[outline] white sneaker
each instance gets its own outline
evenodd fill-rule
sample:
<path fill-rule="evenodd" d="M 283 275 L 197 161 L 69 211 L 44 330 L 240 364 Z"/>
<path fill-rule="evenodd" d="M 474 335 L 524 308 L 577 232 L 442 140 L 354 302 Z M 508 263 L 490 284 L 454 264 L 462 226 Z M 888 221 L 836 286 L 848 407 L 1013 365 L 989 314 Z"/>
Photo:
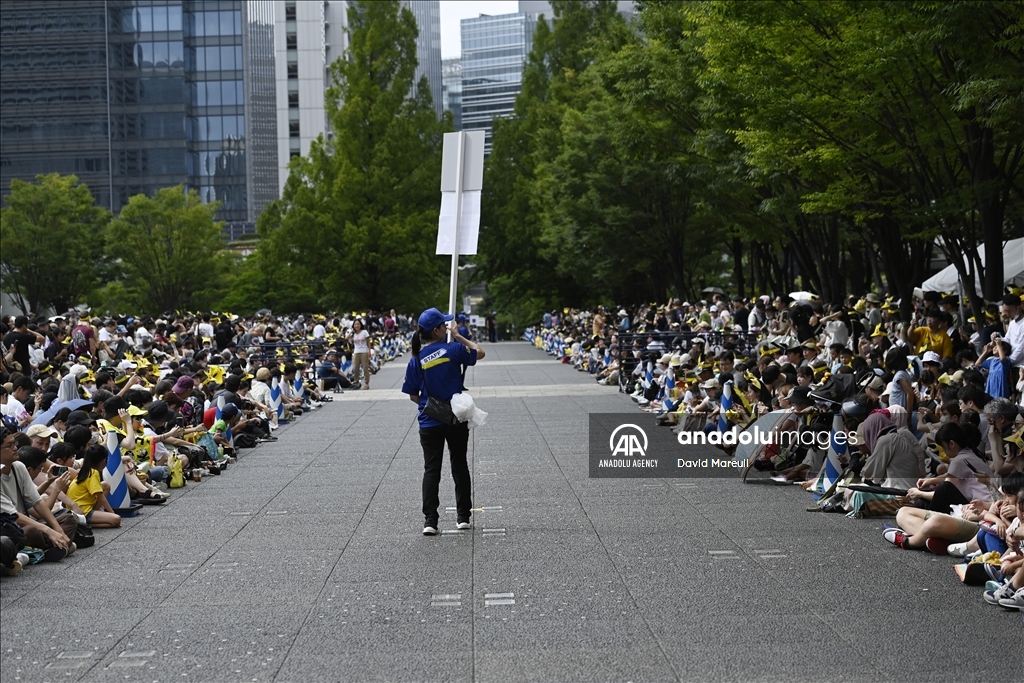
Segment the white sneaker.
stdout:
<path fill-rule="evenodd" d="M 954 557 L 963 557 L 968 553 L 967 543 L 953 543 L 948 546 L 946 550 L 947 554 Z"/>
<path fill-rule="evenodd" d="M 31 562 L 29 556 L 25 553 L 17 553 L 17 560 L 23 568 L 28 566 Z"/>
<path fill-rule="evenodd" d="M 458 523 L 456 527 L 459 530 L 468 530 L 472 528 L 471 523 L 467 521 L 463 521 Z"/>
<path fill-rule="evenodd" d="M 67 555 L 69 556 L 74 553 L 77 549 L 77 544 L 73 542 L 71 542 L 68 547 L 67 550 Z"/>
<path fill-rule="evenodd" d="M 433 526 L 428 525 L 423 528 L 422 534 L 425 536 L 433 536 L 438 534 L 438 529 Z"/>

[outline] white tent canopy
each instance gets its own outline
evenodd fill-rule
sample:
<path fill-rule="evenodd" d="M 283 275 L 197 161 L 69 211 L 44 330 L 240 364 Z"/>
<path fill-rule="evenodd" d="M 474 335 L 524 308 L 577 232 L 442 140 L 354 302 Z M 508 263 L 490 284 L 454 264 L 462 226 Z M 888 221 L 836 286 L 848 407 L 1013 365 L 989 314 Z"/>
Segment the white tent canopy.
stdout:
<path fill-rule="evenodd" d="M 1024 238 L 1006 241 L 1003 250 L 1003 263 L 1004 285 L 1024 286 Z M 924 282 L 921 286 L 922 291 L 953 292 L 957 291 L 959 277 L 955 266 L 951 264 Z M 985 260 L 985 253 L 983 245 L 978 247 L 981 262 L 984 266 Z M 979 277 L 975 274 L 976 287 L 979 293 L 982 289 L 982 284 Z"/>

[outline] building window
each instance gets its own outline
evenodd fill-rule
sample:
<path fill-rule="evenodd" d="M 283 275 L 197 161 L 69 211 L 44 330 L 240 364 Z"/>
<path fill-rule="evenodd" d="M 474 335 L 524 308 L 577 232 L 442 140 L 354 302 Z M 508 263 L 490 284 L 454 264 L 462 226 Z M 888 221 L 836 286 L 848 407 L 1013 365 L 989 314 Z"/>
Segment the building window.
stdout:
<path fill-rule="evenodd" d="M 299 122 L 289 122 L 289 136 L 292 138 L 296 138 L 300 137 Z"/>
<path fill-rule="evenodd" d="M 296 93 L 289 93 L 288 98 L 288 105 L 290 109 L 293 108 L 297 109 L 299 106 L 299 99 L 297 91 Z"/>
<path fill-rule="evenodd" d="M 297 49 L 297 35 L 288 35 L 286 38 L 286 49 Z"/>

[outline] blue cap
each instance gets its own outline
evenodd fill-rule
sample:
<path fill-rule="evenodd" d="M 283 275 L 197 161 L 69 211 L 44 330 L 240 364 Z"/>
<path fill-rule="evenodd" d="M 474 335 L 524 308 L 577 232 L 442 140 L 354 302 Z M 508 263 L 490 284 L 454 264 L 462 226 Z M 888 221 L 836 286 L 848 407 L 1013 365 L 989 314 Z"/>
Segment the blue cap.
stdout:
<path fill-rule="evenodd" d="M 221 412 L 221 419 L 227 421 L 239 414 L 238 407 L 233 403 L 226 403 Z"/>
<path fill-rule="evenodd" d="M 459 315 L 458 313 L 457 320 L 460 322 L 466 322 L 467 318 L 465 314 L 460 313 Z"/>
<path fill-rule="evenodd" d="M 430 308 L 421 313 L 418 319 L 418 323 L 419 327 L 425 330 L 432 330 L 442 325 L 446 322 L 453 320 L 453 315 L 442 314 L 437 308 Z"/>

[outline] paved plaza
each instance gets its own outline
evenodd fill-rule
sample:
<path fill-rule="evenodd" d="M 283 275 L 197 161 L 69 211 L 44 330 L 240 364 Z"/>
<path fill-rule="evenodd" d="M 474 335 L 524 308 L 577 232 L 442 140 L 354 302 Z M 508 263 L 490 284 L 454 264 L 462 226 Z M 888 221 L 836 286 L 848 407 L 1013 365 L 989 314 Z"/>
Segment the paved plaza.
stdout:
<path fill-rule="evenodd" d="M 521 342 L 486 345 L 487 358 L 465 378 L 489 424 L 471 433 L 470 460 L 474 486 L 474 530 L 456 533 L 454 508 L 441 516 L 442 536 L 421 537 L 420 486 L 422 459 L 412 402 L 399 393 L 405 360 L 387 365 L 375 378 L 373 391 L 350 392 L 279 431 L 280 441 L 249 451 L 224 474 L 175 492 L 166 506 L 146 508 L 117 531 L 97 530 L 97 545 L 54 565 L 37 565 L 0 582 L 0 669 L 6 681 L 295 681 L 929 681 L 1002 680 L 1011 667 L 1006 637 L 1021 626 L 1020 616 L 984 604 L 980 590 L 959 585 L 948 558 L 896 549 L 881 539 L 882 521 L 804 512 L 811 498 L 797 488 L 722 479 L 588 479 L 587 438 L 588 413 L 637 411 L 628 398 Z M 441 491 L 442 506 L 454 506 L 454 490 L 446 462 Z"/>

